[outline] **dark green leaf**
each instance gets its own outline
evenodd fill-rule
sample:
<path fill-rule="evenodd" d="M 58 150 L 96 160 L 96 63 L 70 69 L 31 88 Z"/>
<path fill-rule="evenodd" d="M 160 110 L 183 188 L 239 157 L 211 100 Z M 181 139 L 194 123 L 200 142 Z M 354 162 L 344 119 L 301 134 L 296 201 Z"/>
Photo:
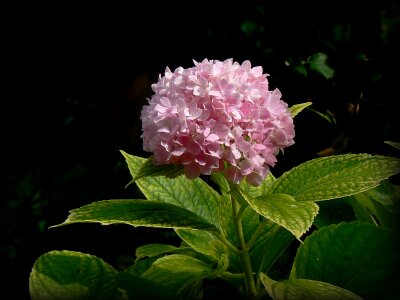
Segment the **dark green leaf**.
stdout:
<path fill-rule="evenodd" d="M 165 288 L 179 292 L 188 285 L 199 280 L 209 277 L 213 278 L 219 273 L 222 266 L 218 266 L 216 269 L 202 261 L 201 261 L 192 257 L 176 254 L 172 254 L 161 258 L 154 262 L 152 266 L 142 275 L 144 278 L 156 283 Z M 225 264 L 222 268 L 226 268 Z"/>
<path fill-rule="evenodd" d="M 399 150 L 400 150 L 400 143 L 398 143 L 390 141 L 386 141 L 383 143 L 385 143 Z"/>
<path fill-rule="evenodd" d="M 265 227 L 259 237 L 257 241 L 251 249 L 250 251 L 250 255 L 253 268 L 255 271 L 268 273 L 270 269 L 281 255 L 289 246 L 294 240 L 294 236 L 288 231 L 282 227 L 275 223 L 268 221 Z"/>
<path fill-rule="evenodd" d="M 147 158 L 143 164 L 142 164 L 137 172 L 137 175 L 133 178 L 133 182 L 139 179 L 144 177 L 155 176 L 164 176 L 168 178 L 174 178 L 183 174 L 183 166 L 181 165 L 168 164 L 164 165 L 155 165 L 153 155 L 152 157 Z M 129 160 L 129 154 L 121 150 L 120 152 L 122 153 L 126 160 Z"/>
<path fill-rule="evenodd" d="M 349 197 L 348 198 L 354 209 L 355 213 L 358 220 L 371 223 L 371 224 L 394 229 L 392 230 L 396 230 L 400 228 L 399 212 L 396 213 L 391 211 L 385 206 L 370 196 L 369 191 Z"/>
<path fill-rule="evenodd" d="M 180 300 L 179 296 L 176 293 L 176 291 L 170 290 L 162 286 L 157 283 L 152 281 L 132 274 L 128 272 L 122 272 L 118 274 L 117 281 L 119 287 L 125 291 L 129 300 L 143 299 L 172 300 Z"/>
<path fill-rule="evenodd" d="M 391 231 L 366 223 L 356 221 L 322 228 L 310 235 L 299 248 L 296 256 L 290 278 L 319 280 L 333 284 L 352 291 L 360 296 L 370 299 L 380 299 L 392 292 L 398 290 L 398 273 L 400 262 L 399 236 Z"/>
<path fill-rule="evenodd" d="M 331 284 L 319 281 L 303 279 L 295 279 L 277 282 L 273 280 L 261 272 L 261 280 L 270 296 L 275 300 L 361 300 L 362 298 L 349 291 Z"/>
<path fill-rule="evenodd" d="M 102 299 L 106 300 L 113 299 L 119 299 L 120 295 L 115 282 L 117 273 L 112 267 L 99 258 L 91 255 L 70 251 L 51 251 L 39 257 L 34 264 L 29 280 L 29 289 L 32 300 L 57 299 L 68 299 L 72 300 L 85 299 Z"/>
<path fill-rule="evenodd" d="M 175 253 L 176 254 L 185 254 L 191 251 L 194 251 L 189 247 L 179 247 L 179 248 L 171 245 L 165 244 L 145 244 L 147 245 L 143 245 L 136 248 L 136 260 L 138 260 L 142 259 L 146 257 L 154 257 L 163 254 Z"/>
<path fill-rule="evenodd" d="M 331 67 L 327 65 L 326 60 L 327 62 L 327 55 L 323 53 L 317 53 L 312 55 L 308 58 L 308 62 L 309 64 L 311 69 L 319 73 L 325 77 L 326 79 L 330 79 L 334 77 L 335 72 Z"/>
<path fill-rule="evenodd" d="M 333 224 L 337 224 L 344 221 L 346 222 L 355 221 L 356 219 L 353 208 L 348 198 L 340 198 L 333 201 L 322 201 L 318 203 L 319 208 L 319 212 L 315 219 L 313 223 L 317 228 L 321 228 Z"/>

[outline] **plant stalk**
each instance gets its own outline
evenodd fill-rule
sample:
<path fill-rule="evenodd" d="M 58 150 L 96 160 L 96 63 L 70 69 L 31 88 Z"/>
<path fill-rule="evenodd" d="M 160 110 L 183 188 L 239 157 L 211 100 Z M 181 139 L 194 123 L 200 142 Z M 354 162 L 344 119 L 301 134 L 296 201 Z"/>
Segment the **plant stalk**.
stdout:
<path fill-rule="evenodd" d="M 239 244 L 239 248 L 240 252 L 239 255 L 242 263 L 244 274 L 246 289 L 247 295 L 251 298 L 256 297 L 257 293 L 251 263 L 249 254 L 249 250 L 246 245 L 246 240 L 245 242 L 243 231 L 241 220 L 241 215 L 239 214 L 240 208 L 236 200 L 231 198 L 232 205 L 233 219 L 236 232 Z"/>

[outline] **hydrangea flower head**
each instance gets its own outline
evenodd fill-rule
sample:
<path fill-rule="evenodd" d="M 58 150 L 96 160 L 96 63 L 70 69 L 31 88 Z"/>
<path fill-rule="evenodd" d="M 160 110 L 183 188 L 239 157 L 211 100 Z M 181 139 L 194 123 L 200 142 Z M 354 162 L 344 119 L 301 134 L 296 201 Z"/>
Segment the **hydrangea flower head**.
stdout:
<path fill-rule="evenodd" d="M 281 98 L 281 92 L 277 89 L 270 91 L 267 78 L 261 66 L 251 67 L 250 61 L 245 61 L 241 64 L 230 59 L 223 61 L 205 59 L 200 63 L 194 61 L 194 66 L 186 69 L 179 67 L 173 72 L 167 67 L 164 76 L 159 76 L 158 82 L 152 85 L 153 94 L 148 105 L 144 106 L 141 113 L 144 151 L 153 152 L 155 164 L 180 164 L 184 166 L 185 175 L 189 178 L 197 178 L 200 174 L 209 175 L 213 172 L 223 172 L 228 180 L 238 184 L 244 177 L 249 184 L 259 185 L 267 175 L 270 167 L 274 166 L 277 161 L 276 157 L 280 150 L 294 144 L 294 125 L 288 106 Z"/>

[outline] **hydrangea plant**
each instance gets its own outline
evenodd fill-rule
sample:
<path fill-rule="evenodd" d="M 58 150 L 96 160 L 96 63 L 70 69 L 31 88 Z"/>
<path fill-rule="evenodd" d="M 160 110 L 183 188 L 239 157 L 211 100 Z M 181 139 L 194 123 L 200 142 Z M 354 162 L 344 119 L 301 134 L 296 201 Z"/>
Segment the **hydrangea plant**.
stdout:
<path fill-rule="evenodd" d="M 124 224 L 136 226 L 171 228 L 181 240 L 181 245 L 157 244 L 142 245 L 136 249 L 136 262 L 124 270 L 118 271 L 98 257 L 74 251 L 51 251 L 37 258 L 30 276 L 30 294 L 33 299 L 215 299 L 225 298 L 224 289 L 231 291 L 229 297 L 237 299 L 339 299 L 382 298 L 387 294 L 395 295 L 396 266 L 399 262 L 396 204 L 400 189 L 386 180 L 400 171 L 400 160 L 393 157 L 365 154 L 348 154 L 317 158 L 304 163 L 275 178 L 269 170 L 277 163 L 277 154 L 294 143 L 294 117 L 311 103 L 288 106 L 282 99 L 279 90 L 269 90 L 268 79 L 261 66 L 251 67 L 249 60 L 240 64 L 230 59 L 223 61 L 206 59 L 190 68 L 178 68 L 173 72 L 168 68 L 152 87 L 154 94 L 142 111 L 143 148 L 151 154 L 147 159 L 122 152 L 134 182 L 146 199 L 118 199 L 98 201 L 71 211 L 66 221 L 58 226 L 76 223 Z M 283 279 L 274 277 L 274 265 L 296 239 L 300 241 L 289 276 Z M 350 208 L 353 213 L 352 219 L 342 222 L 336 206 Z"/>

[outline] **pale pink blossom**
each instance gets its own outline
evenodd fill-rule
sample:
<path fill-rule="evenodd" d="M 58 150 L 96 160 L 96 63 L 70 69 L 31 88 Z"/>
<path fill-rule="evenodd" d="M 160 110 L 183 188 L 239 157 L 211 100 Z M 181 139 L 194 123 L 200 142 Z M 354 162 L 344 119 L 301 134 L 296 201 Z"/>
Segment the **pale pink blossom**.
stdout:
<path fill-rule="evenodd" d="M 269 168 L 277 162 L 276 157 L 280 150 L 293 144 L 295 135 L 293 120 L 286 104 L 281 98 L 281 92 L 277 89 L 270 91 L 267 78 L 261 66 L 251 67 L 250 61 L 244 61 L 241 65 L 231 59 L 223 61 L 205 59 L 201 63 L 194 61 L 194 67 L 185 69 L 180 67 L 173 72 L 167 67 L 164 76 L 159 76 L 158 82 L 152 85 L 153 94 L 148 105 L 144 106 L 141 113 L 144 151 L 153 152 L 155 164 L 180 164 L 184 166 L 184 172 L 188 178 L 197 178 L 200 174 L 209 175 L 213 172 L 223 172 L 228 180 L 238 184 L 244 177 L 251 185 L 259 185 L 269 172 Z"/>

